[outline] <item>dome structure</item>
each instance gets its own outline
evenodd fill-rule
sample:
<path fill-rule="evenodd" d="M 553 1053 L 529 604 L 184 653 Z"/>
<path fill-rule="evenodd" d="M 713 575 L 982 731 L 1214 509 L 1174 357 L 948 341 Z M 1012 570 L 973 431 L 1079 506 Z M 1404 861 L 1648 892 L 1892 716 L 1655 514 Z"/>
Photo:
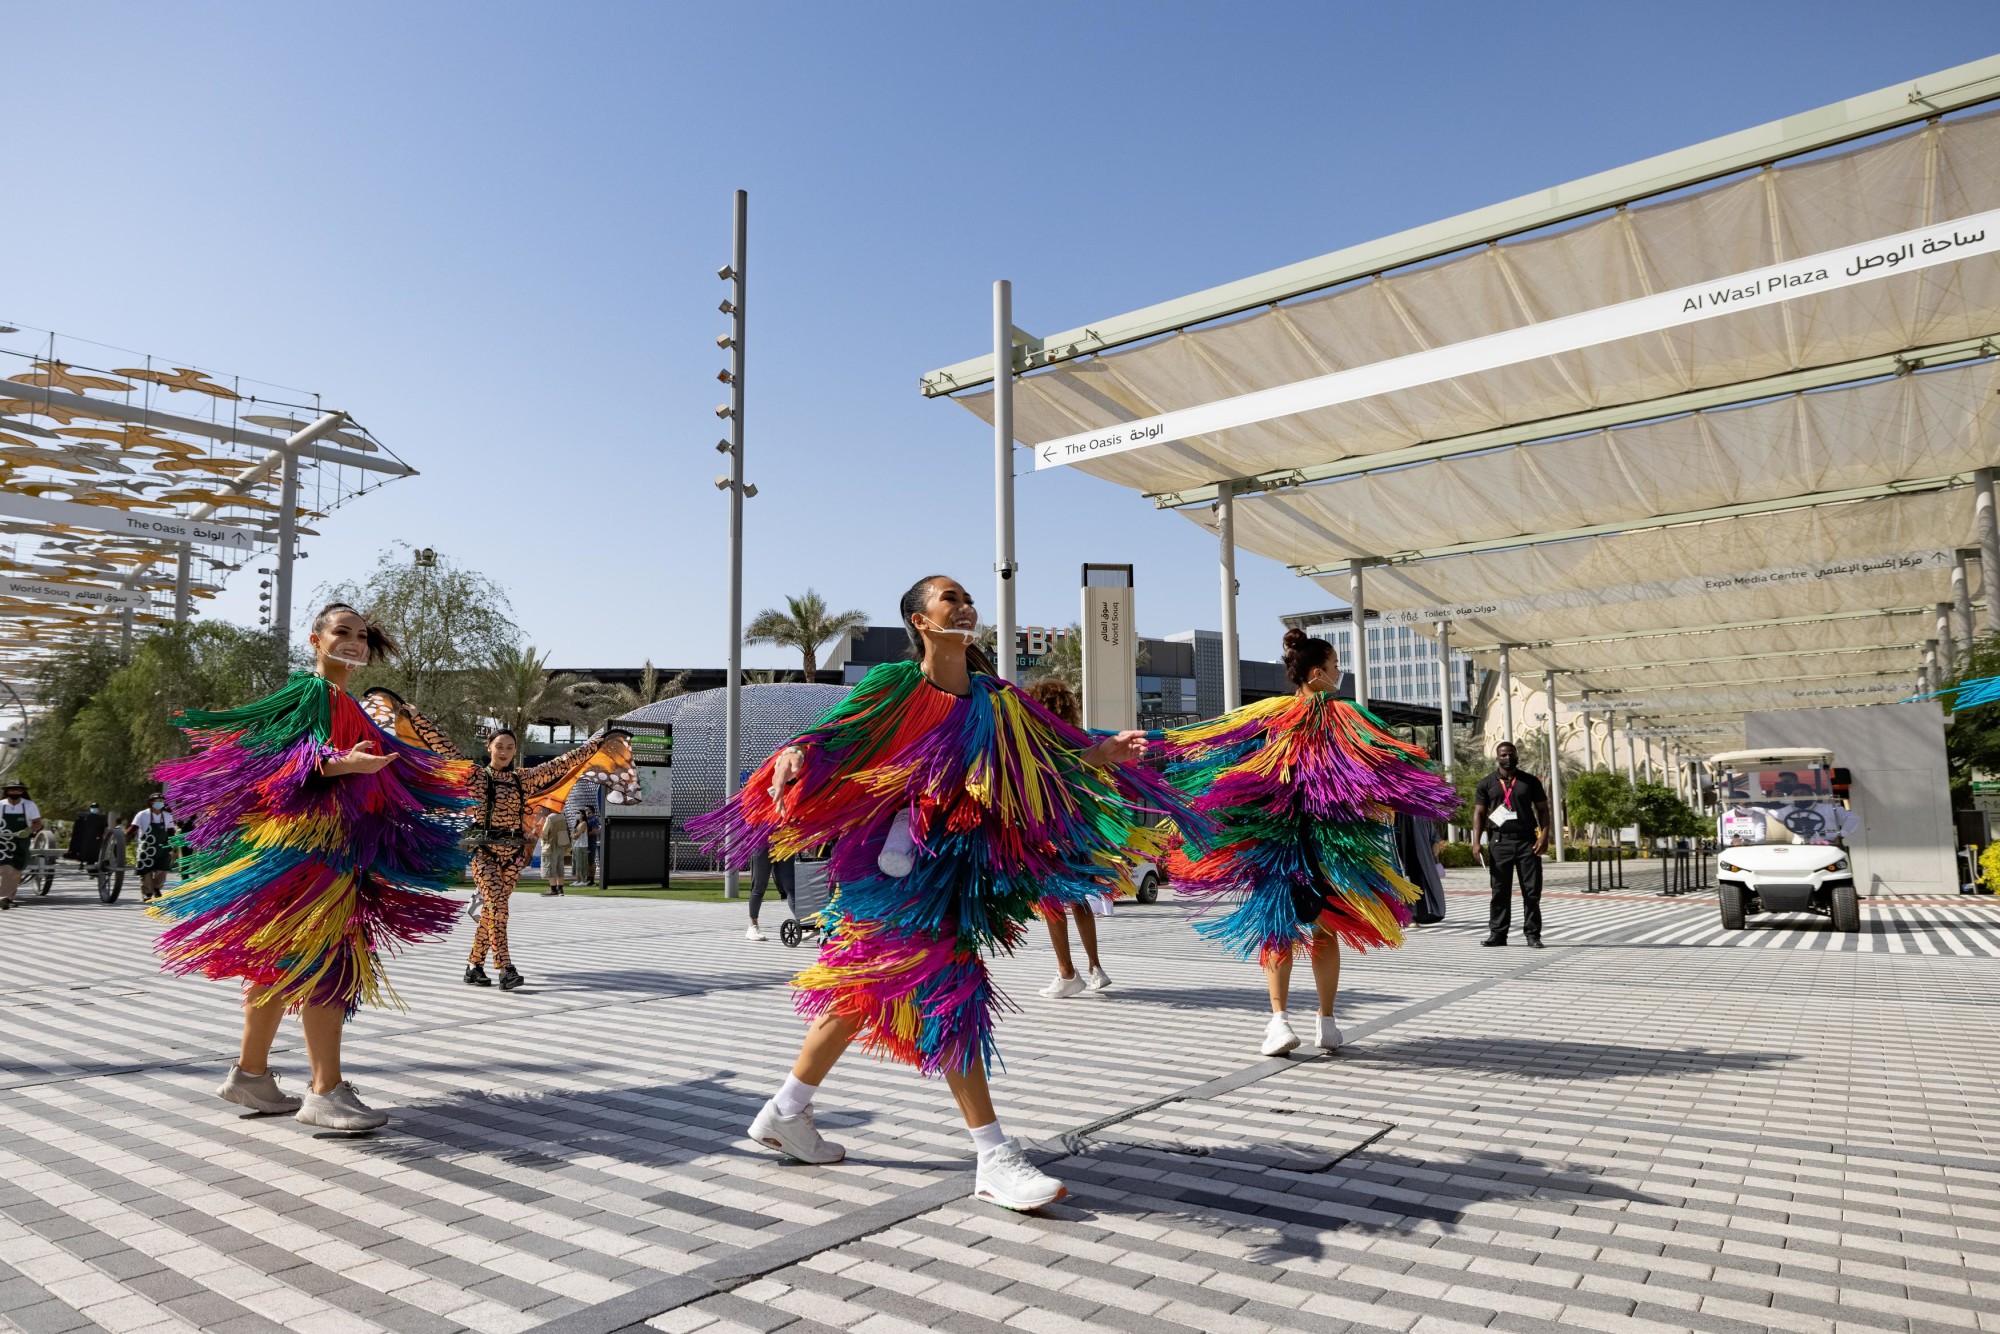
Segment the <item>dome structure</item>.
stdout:
<path fill-rule="evenodd" d="M 710 689 L 646 705 L 612 721 L 612 727 L 622 723 L 670 723 L 673 727 L 672 797 L 676 844 L 687 821 L 720 805 L 725 796 L 724 749 L 726 689 Z M 831 708 L 848 696 L 851 686 L 804 683 L 779 683 L 742 686 L 740 769 L 754 770 L 789 740 L 813 726 Z"/>

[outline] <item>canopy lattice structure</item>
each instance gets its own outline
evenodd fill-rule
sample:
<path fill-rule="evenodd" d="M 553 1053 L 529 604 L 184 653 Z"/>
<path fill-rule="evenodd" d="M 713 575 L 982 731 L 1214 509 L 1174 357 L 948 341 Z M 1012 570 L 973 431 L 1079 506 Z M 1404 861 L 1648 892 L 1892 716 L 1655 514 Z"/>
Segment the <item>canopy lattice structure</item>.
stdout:
<path fill-rule="evenodd" d="M 2000 58 L 1989 59 L 1252 278 L 1043 338 L 1013 332 L 1005 411 L 1036 468 L 1073 465 L 1145 495 L 1393 621 L 1447 624 L 1461 646 L 1510 672 L 1554 673 L 1573 706 L 1625 712 L 1641 732 L 1727 739 L 1745 710 L 1898 699 L 1912 693 L 1930 641 L 1934 660 L 1970 637 L 1974 607 L 2000 611 L 2000 538 L 1992 524 L 1991 473 L 2000 452 Z M 931 371 L 923 389 L 995 418 L 994 356 Z"/>

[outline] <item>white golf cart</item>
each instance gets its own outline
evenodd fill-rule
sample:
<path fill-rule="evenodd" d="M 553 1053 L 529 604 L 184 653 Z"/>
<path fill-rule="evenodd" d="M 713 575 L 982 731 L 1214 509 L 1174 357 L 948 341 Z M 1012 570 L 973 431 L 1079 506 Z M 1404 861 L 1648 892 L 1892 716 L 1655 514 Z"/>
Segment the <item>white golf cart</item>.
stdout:
<path fill-rule="evenodd" d="M 1860 929 L 1859 905 L 1847 840 L 1857 821 L 1849 806 L 1845 770 L 1835 769 L 1830 749 L 1782 748 L 1728 752 L 1710 756 L 1717 802 L 1717 875 L 1722 925 L 1727 930 L 1742 930 L 1750 914 L 1812 912 L 1829 917 L 1835 931 L 1852 934 Z"/>

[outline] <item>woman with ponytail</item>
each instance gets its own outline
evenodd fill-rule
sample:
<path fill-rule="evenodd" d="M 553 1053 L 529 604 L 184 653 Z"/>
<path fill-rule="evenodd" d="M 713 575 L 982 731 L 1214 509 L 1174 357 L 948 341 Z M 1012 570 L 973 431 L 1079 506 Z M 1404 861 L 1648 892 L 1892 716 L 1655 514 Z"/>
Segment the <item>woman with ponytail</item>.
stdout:
<path fill-rule="evenodd" d="M 761 848 L 777 859 L 834 841 L 831 873 L 840 890 L 820 919 L 825 933 L 818 961 L 794 979 L 796 1006 L 812 1022 L 791 1076 L 750 1125 L 750 1137 L 805 1163 L 838 1163 L 845 1151 L 821 1138 L 813 1122 L 813 1095 L 852 1042 L 946 1079 L 978 1151 L 976 1197 L 1013 1210 L 1034 1209 L 1062 1197 L 1066 1188 L 1037 1169 L 999 1127 L 986 1079 L 995 1051 L 992 1013 L 1003 1004 L 984 957 L 1019 945 L 1039 901 L 1083 902 L 1163 817 L 1188 815 L 1170 786 L 1139 764 L 1143 733 L 1093 739 L 994 676 L 975 643 L 977 619 L 971 595 L 954 579 L 931 575 L 912 585 L 899 606 L 915 660 L 875 667 L 817 726 L 774 755 L 725 806 L 689 824 L 696 837 L 739 869 Z"/>
<path fill-rule="evenodd" d="M 243 980 L 244 1024 L 239 1058 L 217 1093 L 233 1103 L 267 1114 L 292 1113 L 305 1124 L 347 1133 L 374 1130 L 389 1118 L 364 1104 L 340 1070 L 343 1024 L 361 1003 L 402 1005 L 380 969 L 382 952 L 449 932 L 461 905 L 443 893 L 466 862 L 458 845 L 472 766 L 409 745 L 379 727 L 344 688 L 352 671 L 396 651 L 394 640 L 349 605 L 335 603 L 318 612 L 309 637 L 316 668 L 292 674 L 284 687 L 255 703 L 222 712 L 189 711 L 176 720 L 194 744 L 191 755 L 159 767 L 167 800 L 183 821 L 187 847 L 181 884 L 147 909 L 171 924 L 155 943 L 169 972 Z M 270 1047 L 285 1013 L 299 1013 L 312 1070 L 305 1097 L 285 1095 L 268 1065 Z"/>
<path fill-rule="evenodd" d="M 1109 988 L 1112 980 L 1101 965 L 1098 950 L 1094 903 L 1067 903 L 1059 899 L 1051 899 L 1037 905 L 1037 913 L 1046 923 L 1058 966 L 1058 977 L 1038 993 L 1049 999 L 1068 999 L 1087 992 L 1100 993 Z M 1048 678 L 1033 683 L 1027 692 L 1048 711 L 1072 727 L 1081 727 L 1081 707 L 1074 691 L 1060 679 Z M 1070 947 L 1068 923 L 1073 916 L 1088 965 L 1088 977 L 1079 976 L 1074 964 Z M 1107 897 L 1114 895 L 1116 881 L 1109 881 L 1099 889 Z"/>
<path fill-rule="evenodd" d="M 1292 964 L 1301 951 L 1310 960 L 1318 998 L 1317 1045 L 1330 1051 L 1343 1041 L 1333 1017 L 1342 942 L 1358 950 L 1399 945 L 1420 891 L 1398 874 L 1392 821 L 1395 813 L 1442 818 L 1457 802 L 1449 782 L 1422 763 L 1421 751 L 1390 736 L 1373 714 L 1333 697 L 1339 673 L 1332 645 L 1293 628 L 1284 637 L 1284 663 L 1295 694 L 1252 703 L 1208 722 L 1165 732 L 1169 778 L 1215 823 L 1218 833 L 1188 835 L 1167 861 L 1177 893 L 1226 910 L 1197 924 L 1197 932 L 1243 958 L 1257 958 L 1265 971 L 1272 1012 L 1260 1050 L 1278 1056 L 1300 1045 L 1287 1015 Z"/>

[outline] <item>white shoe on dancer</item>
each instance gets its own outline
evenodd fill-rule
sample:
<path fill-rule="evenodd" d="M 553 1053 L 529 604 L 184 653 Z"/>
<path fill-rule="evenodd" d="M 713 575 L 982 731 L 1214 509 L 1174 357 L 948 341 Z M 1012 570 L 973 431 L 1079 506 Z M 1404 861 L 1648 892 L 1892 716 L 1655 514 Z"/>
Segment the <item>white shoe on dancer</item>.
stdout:
<path fill-rule="evenodd" d="M 1342 1046 L 1344 1039 L 1340 1029 L 1331 1016 L 1318 1016 L 1316 1022 L 1316 1043 L 1321 1049 L 1329 1051 L 1335 1050 Z"/>
<path fill-rule="evenodd" d="M 1073 975 L 1067 978 L 1059 976 L 1047 986 L 1041 989 L 1039 994 L 1049 999 L 1068 999 L 1083 993 L 1086 989 L 1086 984 L 1081 977 Z"/>
<path fill-rule="evenodd" d="M 778 1149 L 799 1162 L 814 1165 L 829 1165 L 844 1159 L 844 1147 L 824 1139 L 817 1130 L 812 1107 L 808 1105 L 793 1117 L 780 1116 L 771 1102 L 767 1102 L 752 1121 L 748 1134 L 754 1141 Z"/>
<path fill-rule="evenodd" d="M 1093 965 L 1089 971 L 1087 987 L 1093 992 L 1101 992 L 1109 988 L 1112 984 L 1112 980 L 1106 971 L 1100 966 Z"/>
<path fill-rule="evenodd" d="M 1290 1025 L 1287 1014 L 1279 1012 L 1271 1015 L 1260 1049 L 1262 1054 L 1269 1057 L 1281 1056 L 1299 1046 L 1300 1039 Z"/>
<path fill-rule="evenodd" d="M 1011 1139 L 979 1155 L 974 1197 L 1016 1212 L 1035 1210 L 1067 1196 L 1067 1189 L 1061 1182 L 1041 1171 L 1030 1162 L 1016 1141 Z"/>

